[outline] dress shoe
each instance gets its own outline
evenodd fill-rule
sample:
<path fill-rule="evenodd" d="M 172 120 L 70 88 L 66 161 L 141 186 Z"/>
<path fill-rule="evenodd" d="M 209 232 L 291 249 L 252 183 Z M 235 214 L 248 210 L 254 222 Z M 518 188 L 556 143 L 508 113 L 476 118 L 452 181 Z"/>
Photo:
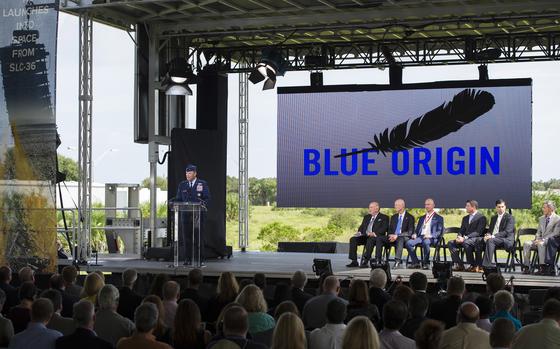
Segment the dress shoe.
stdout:
<path fill-rule="evenodd" d="M 420 264 L 412 264 L 407 268 L 412 269 L 419 269 L 421 268 Z"/>
<path fill-rule="evenodd" d="M 393 269 L 399 269 L 401 265 L 401 262 L 400 261 L 396 261 L 393 266 Z"/>
<path fill-rule="evenodd" d="M 529 273 L 530 275 L 530 270 L 528 266 L 527 268 L 526 266 L 522 268 L 522 274 L 528 275 Z"/>
<path fill-rule="evenodd" d="M 422 265 L 422 269 L 425 270 L 429 270 L 430 268 L 430 267 L 429 263 L 426 263 Z"/>
<path fill-rule="evenodd" d="M 350 268 L 354 267 L 358 267 L 359 265 L 357 261 L 353 260 L 352 262 L 346 265 L 346 267 Z"/>
<path fill-rule="evenodd" d="M 457 272 L 461 272 L 465 271 L 465 269 L 463 265 L 457 265 L 453 267 L 453 271 Z"/>

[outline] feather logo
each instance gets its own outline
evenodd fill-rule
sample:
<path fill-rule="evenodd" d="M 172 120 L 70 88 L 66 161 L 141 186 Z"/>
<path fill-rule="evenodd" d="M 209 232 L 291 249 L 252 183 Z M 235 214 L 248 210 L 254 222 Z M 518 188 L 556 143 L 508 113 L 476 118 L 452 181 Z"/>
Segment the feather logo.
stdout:
<path fill-rule="evenodd" d="M 361 150 L 336 155 L 335 158 L 343 157 L 371 151 L 376 151 L 381 152 L 385 157 L 387 153 L 396 151 L 410 149 L 416 146 L 420 146 L 442 138 L 449 134 L 457 131 L 466 125 L 472 122 L 492 109 L 495 103 L 494 97 L 490 92 L 472 89 L 465 89 L 453 97 L 451 101 L 443 104 L 436 108 L 415 119 L 410 119 L 394 127 L 390 131 L 389 127 L 380 133 L 375 135 L 373 141 L 369 141 L 370 148 L 365 148 Z"/>

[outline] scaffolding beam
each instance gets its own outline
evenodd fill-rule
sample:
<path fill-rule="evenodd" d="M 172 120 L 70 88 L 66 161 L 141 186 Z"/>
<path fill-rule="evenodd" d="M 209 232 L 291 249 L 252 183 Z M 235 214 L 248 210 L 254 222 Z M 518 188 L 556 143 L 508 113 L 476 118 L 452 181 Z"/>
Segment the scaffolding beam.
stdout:
<path fill-rule="evenodd" d="M 243 72 L 239 74 L 239 162 L 239 209 L 239 248 L 244 252 L 248 246 L 248 242 L 249 198 L 248 165 L 248 123 L 249 119 L 248 92 L 248 73 Z"/>

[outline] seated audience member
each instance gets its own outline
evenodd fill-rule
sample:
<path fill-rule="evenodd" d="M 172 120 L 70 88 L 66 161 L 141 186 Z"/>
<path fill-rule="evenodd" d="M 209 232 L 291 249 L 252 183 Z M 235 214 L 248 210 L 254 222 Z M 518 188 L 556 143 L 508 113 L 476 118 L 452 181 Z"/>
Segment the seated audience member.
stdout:
<path fill-rule="evenodd" d="M 512 348 L 516 349 L 539 348 L 537 349 L 560 348 L 560 301 L 554 299 L 550 299 L 545 302 L 542 312 L 542 320 L 537 323 L 524 326 L 519 330 L 514 338 Z"/>
<path fill-rule="evenodd" d="M 226 342 L 232 342 L 240 348 L 251 349 L 266 349 L 267 346 L 253 341 L 246 338 L 249 328 L 248 313 L 242 306 L 234 305 L 228 308 L 224 308 L 223 319 L 223 336 L 217 338 L 208 345 L 207 349 L 212 349 Z"/>
<path fill-rule="evenodd" d="M 346 267 L 369 267 L 369 260 L 371 259 L 374 248 L 376 245 L 376 239 L 386 235 L 389 225 L 389 218 L 387 215 L 380 213 L 380 207 L 378 202 L 373 201 L 369 203 L 368 212 L 363 218 L 362 222 L 356 233 L 350 238 L 349 245 L 349 259 L 352 261 Z M 362 262 L 360 265 L 357 260 L 357 248 L 361 245 L 366 245 L 365 251 L 362 257 Z"/>
<path fill-rule="evenodd" d="M 307 344 L 304 326 L 300 318 L 295 313 L 283 313 L 280 317 L 274 330 L 271 349 L 307 349 Z"/>
<path fill-rule="evenodd" d="M 504 318 L 500 318 L 493 321 L 492 328 L 490 334 L 490 346 L 494 349 L 511 348 L 511 347 L 516 330 L 514 324 L 508 319 Z"/>
<path fill-rule="evenodd" d="M 368 317 L 376 327 L 380 327 L 380 315 L 376 305 L 370 304 L 367 285 L 364 280 L 354 279 L 350 284 L 350 288 L 348 296 L 347 315 L 345 323 L 348 323 L 353 317 L 361 315 Z"/>
<path fill-rule="evenodd" d="M 479 311 L 476 305 L 471 302 L 466 302 L 461 305 L 457 316 L 458 320 L 458 324 L 450 329 L 446 330 L 443 335 L 440 345 L 440 349 L 490 349 L 489 338 L 489 333 L 476 326 L 476 322 L 479 318 Z"/>
<path fill-rule="evenodd" d="M 175 349 L 205 349 L 211 338 L 210 332 L 204 330 L 201 326 L 201 316 L 200 311 L 196 303 L 190 299 L 182 299 L 178 306 L 175 318 L 174 327 L 172 338 L 172 344 Z"/>
<path fill-rule="evenodd" d="M 390 217 L 387 235 L 376 237 L 376 259 L 378 263 L 382 262 L 383 247 L 395 247 L 395 262 L 392 269 L 397 269 L 401 266 L 403 248 L 413 235 L 415 230 L 415 219 L 406 209 L 405 201 L 400 198 L 394 202 L 394 206 L 396 213 Z"/>
<path fill-rule="evenodd" d="M 157 341 L 166 343 L 170 344 L 172 343 L 171 336 L 171 328 L 166 326 L 164 322 L 165 312 L 164 306 L 162 301 L 160 297 L 154 295 L 150 295 L 145 297 L 142 303 L 151 303 L 155 304 L 158 310 L 158 321 L 156 327 L 153 332 L 153 334 L 156 338 Z"/>
<path fill-rule="evenodd" d="M 178 301 L 180 292 L 180 286 L 177 282 L 173 281 L 169 281 L 164 284 L 163 289 L 163 304 L 165 311 L 164 324 L 169 328 L 173 328 L 174 320 L 178 305 Z"/>
<path fill-rule="evenodd" d="M 484 296 L 480 296 L 476 298 L 475 303 L 479 309 L 479 319 L 476 323 L 477 327 L 489 333 L 491 332 L 492 324 L 490 320 L 490 316 L 493 310 L 493 306 L 492 302 L 488 297 Z"/>
<path fill-rule="evenodd" d="M 291 299 L 296 305 L 300 313 L 303 313 L 303 309 L 307 301 L 314 296 L 304 291 L 304 289 L 307 283 L 307 275 L 301 270 L 297 270 L 293 275 L 291 279 L 291 283 L 292 287 L 291 292 Z"/>
<path fill-rule="evenodd" d="M 160 273 L 161 274 L 157 274 L 152 282 L 149 293 L 151 295 L 155 295 L 161 297 L 162 295 L 163 290 L 163 286 L 166 282 L 170 280 L 170 278 L 168 274 Z"/>
<path fill-rule="evenodd" d="M 457 312 L 462 301 L 462 297 L 465 291 L 465 284 L 462 278 L 458 277 L 451 277 L 447 283 L 447 295 L 443 299 L 436 301 L 431 305 L 429 318 L 436 320 L 441 321 L 445 324 L 446 329 L 449 329 L 457 324 Z"/>
<path fill-rule="evenodd" d="M 413 340 L 414 340 L 416 332 L 423 322 L 427 320 L 428 300 L 426 296 L 422 294 L 415 294 L 410 300 L 408 304 L 408 308 L 409 316 L 405 323 L 400 330 L 403 335 Z"/>
<path fill-rule="evenodd" d="M 222 272 L 218 280 L 216 294 L 208 303 L 208 315 L 207 320 L 210 322 L 214 322 L 227 304 L 234 302 L 239 292 L 239 286 L 235 277 L 233 273 L 229 272 Z"/>
<path fill-rule="evenodd" d="M 505 318 L 511 321 L 515 326 L 517 332 L 522 326 L 521 321 L 516 318 L 511 314 L 511 310 L 514 304 L 514 300 L 513 296 L 510 292 L 505 290 L 502 290 L 497 292 L 494 296 L 494 300 L 495 314 L 490 317 L 490 321 L 493 322 L 497 319 L 501 318 Z"/>
<path fill-rule="evenodd" d="M 73 305 L 79 301 L 79 297 L 69 294 L 65 292 L 65 283 L 62 275 L 58 274 L 54 274 L 49 278 L 50 289 L 57 291 L 61 294 L 61 308 L 60 315 L 66 318 L 70 318 L 71 320 L 73 309 Z M 56 305 L 55 307 L 55 314 L 56 312 Z M 62 334 L 65 335 L 65 333 Z"/>
<path fill-rule="evenodd" d="M 506 204 L 504 200 L 498 199 L 496 202 L 496 214 L 491 217 L 488 230 L 483 239 L 484 239 L 485 244 L 481 246 L 484 250 L 483 267 L 495 267 L 494 256 L 497 247 L 510 251 L 514 245 L 515 239 L 515 220 L 513 216 L 506 211 Z"/>
<path fill-rule="evenodd" d="M 291 301 L 284 301 L 278 305 L 275 309 L 274 314 L 274 318 L 276 323 L 281 315 L 288 312 L 293 313 L 300 317 L 300 313 L 295 304 Z M 274 328 L 257 333 L 252 337 L 254 341 L 261 343 L 269 347 L 272 345 L 272 339 L 274 331 Z"/>
<path fill-rule="evenodd" d="M 415 338 L 416 344 L 417 349 L 439 349 L 441 340 L 444 330 L 444 324 L 439 321 L 429 319 L 424 321 L 418 329 L 415 334 Z"/>
<path fill-rule="evenodd" d="M 39 298 L 33 302 L 31 309 L 31 320 L 25 330 L 15 335 L 10 342 L 9 348 L 16 349 L 49 349 L 54 348 L 56 339 L 62 336 L 60 332 L 46 328 L 46 325 L 49 321 L 53 313 L 53 306 L 49 299 Z"/>
<path fill-rule="evenodd" d="M 136 282 L 138 275 L 136 270 L 132 269 L 126 269 L 122 274 L 122 280 L 123 286 L 119 288 L 119 301 L 117 311 L 119 314 L 133 321 L 134 313 L 135 309 L 142 303 L 142 297 L 133 290 L 134 285 Z"/>
<path fill-rule="evenodd" d="M 426 294 L 428 284 L 427 275 L 421 272 L 414 272 L 410 275 L 409 280 L 409 286 L 415 293 L 419 293 Z"/>
<path fill-rule="evenodd" d="M 18 280 L 20 285 L 21 285 L 26 282 L 30 282 L 35 283 L 34 272 L 32 268 L 28 267 L 23 267 L 19 270 L 18 275 Z"/>
<path fill-rule="evenodd" d="M 310 329 L 310 330 L 323 327 L 327 323 L 326 314 L 327 304 L 333 299 L 337 299 L 340 289 L 340 284 L 338 279 L 334 276 L 329 276 L 325 278 L 323 285 L 323 294 L 314 297 L 309 300 L 304 307 L 303 315 L 303 319 L 306 329 Z M 347 304 L 347 300 L 341 300 L 346 304 Z"/>
<path fill-rule="evenodd" d="M 9 309 L 15 306 L 19 303 L 18 290 L 10 284 L 12 281 L 12 271 L 10 267 L 6 266 L 2 266 L 0 269 L 0 289 L 5 293 L 6 297 L 6 301 L 1 309 L 1 313 L 5 315 L 8 314 Z"/>
<path fill-rule="evenodd" d="M 19 292 L 20 304 L 16 306 L 11 308 L 8 314 L 8 319 L 10 319 L 13 325 L 16 334 L 26 329 L 29 322 L 31 318 L 31 311 L 33 302 L 37 293 L 37 289 L 32 282 L 24 282 L 19 288 Z"/>
<path fill-rule="evenodd" d="M 155 304 L 151 303 L 142 303 L 135 311 L 134 317 L 135 321 L 134 324 L 136 329 L 131 337 L 122 338 L 117 342 L 116 349 L 171 349 L 172 347 L 165 343 L 159 342 L 155 339 L 153 332 L 157 325 L 158 319 L 158 310 Z"/>
<path fill-rule="evenodd" d="M 385 291 L 387 280 L 387 275 L 385 271 L 381 269 L 373 269 L 370 274 L 370 279 L 369 286 L 370 284 L 369 294 L 369 298 L 371 303 L 377 306 L 379 313 L 382 314 L 383 308 L 385 303 L 392 299 L 390 294 Z"/>
<path fill-rule="evenodd" d="M 11 339 L 14 335 L 14 329 L 11 321 L 0 314 L 0 347 L 7 347 Z M 4 291 L 0 288 L 0 310 L 4 306 L 7 297 Z"/>
<path fill-rule="evenodd" d="M 460 256 L 459 249 L 463 247 L 467 261 L 471 266 L 466 271 L 473 272 L 482 272 L 482 252 L 484 244 L 484 238 L 483 236 L 487 221 L 486 217 L 482 213 L 478 211 L 478 202 L 474 200 L 467 200 L 465 207 L 467 214 L 462 220 L 459 232 L 455 240 L 449 240 L 448 246 L 454 265 L 455 263 L 454 271 L 465 271 L 464 264 Z"/>
<path fill-rule="evenodd" d="M 400 333 L 400 329 L 404 324 L 408 315 L 407 305 L 400 301 L 393 300 L 385 304 L 383 315 L 383 321 L 384 327 L 379 336 L 381 347 L 383 349 L 408 349 L 406 348 L 415 349 L 415 342 L 411 339 L 404 336 Z"/>
<path fill-rule="evenodd" d="M 410 256 L 411 262 L 410 268 L 415 269 L 419 269 L 421 266 L 423 270 L 428 270 L 430 266 L 429 258 L 430 254 L 430 247 L 436 247 L 444 230 L 444 218 L 435 212 L 435 203 L 433 199 L 429 198 L 425 200 L 425 205 L 426 213 L 418 219 L 418 223 L 410 240 L 407 241 L 405 246 Z M 416 252 L 416 246 L 420 246 L 423 250 L 423 259 L 420 264 Z"/>
<path fill-rule="evenodd" d="M 119 296 L 119 291 L 114 285 L 105 285 L 99 292 L 98 301 L 99 305 L 99 309 L 96 314 L 94 329 L 98 336 L 113 345 L 114 347 L 121 338 L 131 336 L 134 330 L 134 324 L 129 320 L 116 312 L 118 306 Z"/>
<path fill-rule="evenodd" d="M 318 328 L 312 331 L 309 337 L 309 349 L 324 349 L 322 348 L 338 349 L 342 349 L 342 341 L 346 327 L 344 321 L 346 317 L 347 307 L 343 302 L 336 298 L 328 302 L 326 316 L 327 314 L 327 323 L 322 328 Z"/>
<path fill-rule="evenodd" d="M 291 300 L 291 287 L 288 283 L 284 282 L 279 282 L 274 286 L 273 291 L 273 295 L 272 299 L 269 303 L 269 313 L 273 313 L 274 308 L 282 302 Z M 266 300 L 266 294 L 265 297 Z"/>
<path fill-rule="evenodd" d="M 47 328 L 55 330 L 59 332 L 63 335 L 68 335 L 74 332 L 76 327 L 72 318 L 68 318 L 61 316 L 62 304 L 62 297 L 60 292 L 54 289 L 50 289 L 42 292 L 40 297 L 50 300 L 53 306 L 54 311 L 52 316 L 48 324 L 47 323 Z"/>
<path fill-rule="evenodd" d="M 548 243 L 556 240 L 555 237 L 560 235 L 560 217 L 555 212 L 556 207 L 554 201 L 544 201 L 542 208 L 543 216 L 540 217 L 535 238 L 536 239 L 525 241 L 523 245 L 523 261 L 524 265 L 523 270 L 523 274 L 528 274 L 530 269 L 531 257 L 531 252 L 534 251 L 538 253 L 539 269 L 539 273 L 543 273 L 546 272 L 546 259 L 547 255 L 546 252 Z"/>
<path fill-rule="evenodd" d="M 94 331 L 95 312 L 95 308 L 93 304 L 86 300 L 82 300 L 75 304 L 73 308 L 73 317 L 76 327 L 75 331 L 72 334 L 61 337 L 56 340 L 56 349 L 112 349 L 113 345 L 98 337 Z"/>
<path fill-rule="evenodd" d="M 392 299 L 395 300 L 399 301 L 406 305 L 414 295 L 415 294 L 413 290 L 409 287 L 401 284 L 397 286 L 394 290 L 392 295 Z"/>
<path fill-rule="evenodd" d="M 254 284 L 258 287 L 264 292 L 265 288 L 267 287 L 267 283 L 266 276 L 264 273 L 255 273 L 253 280 Z"/>
<path fill-rule="evenodd" d="M 491 298 L 492 298 L 495 293 L 501 290 L 504 290 L 505 288 L 506 283 L 504 278 L 501 274 L 495 273 L 491 273 L 487 276 L 486 281 L 486 287 L 487 291 Z"/>
<path fill-rule="evenodd" d="M 267 313 L 268 309 L 266 301 L 261 290 L 255 285 L 248 285 L 241 291 L 236 300 L 236 302 L 243 306 L 248 313 L 249 325 L 249 332 L 251 335 L 274 328 L 275 324 L 275 321 L 273 317 Z"/>
<path fill-rule="evenodd" d="M 62 277 L 64 281 L 64 290 L 67 294 L 75 297 L 80 298 L 81 293 L 82 291 L 82 287 L 76 284 L 78 273 L 76 267 L 72 266 L 65 266 L 62 271 Z"/>
<path fill-rule="evenodd" d="M 369 319 L 363 316 L 357 316 L 350 321 L 343 336 L 342 349 L 381 349 L 380 340 L 377 331 Z"/>
<path fill-rule="evenodd" d="M 241 305 L 235 302 L 230 302 L 232 303 L 227 304 L 222 310 L 220 314 L 219 314 L 215 323 L 215 327 L 213 333 L 215 334 L 213 338 L 215 339 L 224 337 L 223 326 L 224 316 L 227 310 L 235 306 L 240 306 L 241 308 Z M 255 336 L 248 335 L 252 338 Z M 263 333 L 268 331 L 264 331 L 260 333 Z"/>
<path fill-rule="evenodd" d="M 94 272 L 87 275 L 85 279 L 83 289 L 80 297 L 91 302 L 97 306 L 97 300 L 98 294 L 104 285 L 104 281 L 102 277 L 97 273 Z"/>
<path fill-rule="evenodd" d="M 208 300 L 199 290 L 199 289 L 203 282 L 203 275 L 200 269 L 195 268 L 189 271 L 188 278 L 188 287 L 183 290 L 181 294 L 180 299 L 190 299 L 194 301 L 198 306 L 201 312 L 201 314 L 206 314 L 206 310 L 208 305 Z M 206 316 L 203 315 L 203 320 L 206 320 Z"/>

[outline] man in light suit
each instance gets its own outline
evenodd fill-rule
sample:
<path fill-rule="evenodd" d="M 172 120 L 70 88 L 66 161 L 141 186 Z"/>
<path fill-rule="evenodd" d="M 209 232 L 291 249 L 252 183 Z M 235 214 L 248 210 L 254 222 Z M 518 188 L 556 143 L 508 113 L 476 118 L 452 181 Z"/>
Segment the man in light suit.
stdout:
<path fill-rule="evenodd" d="M 423 269 L 429 269 L 429 262 L 430 246 L 436 246 L 443 232 L 444 226 L 444 221 L 443 217 L 437 214 L 434 209 L 435 207 L 435 203 L 433 199 L 429 198 L 425 200 L 426 214 L 419 218 L 415 231 L 410 240 L 406 243 L 406 247 L 411 258 L 411 264 L 410 268 L 415 269 L 420 268 L 419 261 L 415 249 L 416 246 L 422 244 L 424 258 L 422 264 Z"/>
<path fill-rule="evenodd" d="M 512 349 L 516 349 L 537 348 L 541 349 L 558 348 L 560 347 L 560 301 L 553 299 L 548 299 L 544 305 L 542 312 L 543 318 L 539 323 L 527 325 L 519 330 L 513 341 Z"/>
<path fill-rule="evenodd" d="M 394 206 L 396 213 L 391 217 L 389 225 L 388 235 L 380 237 L 376 239 L 376 258 L 378 262 L 381 262 L 383 249 L 384 246 L 395 246 L 396 251 L 394 269 L 399 268 L 401 263 L 403 247 L 413 234 L 415 227 L 415 218 L 410 213 L 406 212 L 406 207 L 404 199 L 397 199 L 394 204 Z"/>
<path fill-rule="evenodd" d="M 439 349 L 490 349 L 489 333 L 477 327 L 476 322 L 479 318 L 479 309 L 473 302 L 465 302 L 460 307 L 458 313 L 458 319 L 459 323 L 456 326 L 444 331 L 441 339 Z"/>
<path fill-rule="evenodd" d="M 526 241 L 523 246 L 524 260 L 524 264 L 523 273 L 528 274 L 531 261 L 531 250 L 537 250 L 539 258 L 540 272 L 544 272 L 545 266 L 546 249 L 549 239 L 553 238 L 560 235 L 560 217 L 555 212 L 555 204 L 551 201 L 546 201 L 542 207 L 543 216 L 540 217 L 536 235 L 534 240 Z"/>
<path fill-rule="evenodd" d="M 513 247 L 515 236 L 515 218 L 506 211 L 506 204 L 504 200 L 500 199 L 496 201 L 496 215 L 492 216 L 488 231 L 484 237 L 484 242 L 486 243 L 483 264 L 486 267 L 495 266 L 494 261 L 494 252 L 497 247 L 509 250 Z"/>
<path fill-rule="evenodd" d="M 357 256 L 357 246 L 366 244 L 366 250 L 362 258 L 361 267 L 367 267 L 375 246 L 377 237 L 386 235 L 389 223 L 389 216 L 380 213 L 380 204 L 374 201 L 369 204 L 368 211 L 369 213 L 363 217 L 363 220 L 355 235 L 350 239 L 349 256 L 351 263 L 346 266 L 349 267 L 358 267 Z"/>
<path fill-rule="evenodd" d="M 462 220 L 460 230 L 455 240 L 449 241 L 448 246 L 452 259 L 455 264 L 454 271 L 463 271 L 465 270 L 463 262 L 459 256 L 459 248 L 463 247 L 466 253 L 467 261 L 470 265 L 468 271 L 477 272 L 482 272 L 482 249 L 484 230 L 486 227 L 487 218 L 478 211 L 478 202 L 475 200 L 467 200 L 465 207 L 467 214 Z M 473 251 L 476 251 L 476 260 L 475 260 Z"/>

